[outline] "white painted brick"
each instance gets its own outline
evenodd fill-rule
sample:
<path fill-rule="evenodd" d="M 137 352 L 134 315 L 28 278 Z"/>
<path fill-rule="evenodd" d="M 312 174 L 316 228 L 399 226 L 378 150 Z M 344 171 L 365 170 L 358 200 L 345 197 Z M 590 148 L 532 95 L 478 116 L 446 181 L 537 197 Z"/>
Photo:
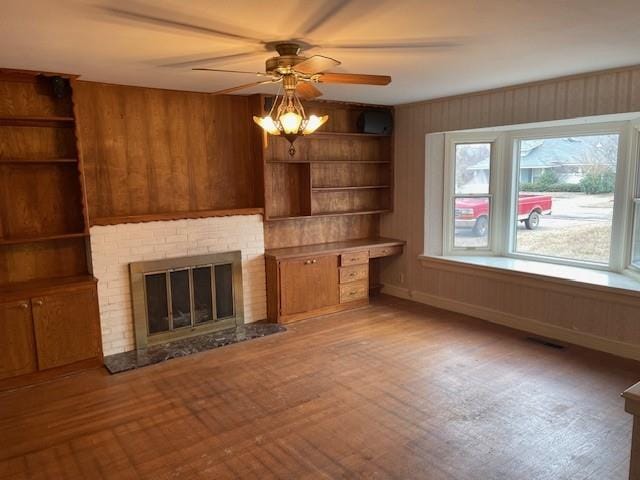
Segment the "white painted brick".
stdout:
<path fill-rule="evenodd" d="M 243 262 L 243 285 L 245 322 L 250 323 L 266 318 L 266 294 L 264 262 L 264 236 L 262 216 L 255 215 L 154 222 L 91 227 L 92 264 L 94 274 L 98 279 L 99 303 L 104 355 L 135 349 L 128 263 L 139 261 L 240 250 Z"/>

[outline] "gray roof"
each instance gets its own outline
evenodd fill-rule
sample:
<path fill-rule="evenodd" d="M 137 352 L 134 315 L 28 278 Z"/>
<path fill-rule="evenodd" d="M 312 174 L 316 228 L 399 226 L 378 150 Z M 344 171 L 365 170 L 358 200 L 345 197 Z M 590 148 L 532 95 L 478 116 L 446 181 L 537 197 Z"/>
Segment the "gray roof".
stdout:
<path fill-rule="evenodd" d="M 520 163 L 520 168 L 525 169 L 538 168 L 542 169 L 563 166 L 577 166 L 593 164 L 595 158 L 602 158 L 602 154 L 594 143 L 579 138 L 559 138 L 547 139 L 540 141 L 527 141 L 523 142 Z M 485 170 L 489 169 L 489 160 L 484 160 L 469 168 L 471 170 Z M 526 143 L 530 143 L 530 148 L 524 149 Z M 562 159 L 560 162 L 558 158 Z"/>

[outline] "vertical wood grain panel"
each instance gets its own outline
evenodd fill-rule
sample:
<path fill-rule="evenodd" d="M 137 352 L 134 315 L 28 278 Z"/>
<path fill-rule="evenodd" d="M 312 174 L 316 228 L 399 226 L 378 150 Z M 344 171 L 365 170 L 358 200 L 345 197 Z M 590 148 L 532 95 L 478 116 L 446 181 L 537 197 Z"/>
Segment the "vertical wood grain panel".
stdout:
<path fill-rule="evenodd" d="M 76 88 L 78 126 L 85 168 L 90 215 L 92 219 L 110 217 L 167 213 L 182 213 L 205 210 L 257 207 L 261 205 L 258 175 L 261 170 L 256 167 L 251 144 L 252 128 L 248 98 L 240 96 L 212 96 L 205 94 L 103 84 L 79 81 Z"/>

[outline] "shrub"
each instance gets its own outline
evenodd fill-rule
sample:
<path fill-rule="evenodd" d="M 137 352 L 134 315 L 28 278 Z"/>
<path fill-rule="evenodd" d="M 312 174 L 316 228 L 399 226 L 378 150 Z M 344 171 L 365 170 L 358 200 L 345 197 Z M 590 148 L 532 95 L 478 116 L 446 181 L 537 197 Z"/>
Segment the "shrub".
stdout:
<path fill-rule="evenodd" d="M 582 192 L 583 190 L 580 184 L 566 183 L 557 183 L 548 187 L 547 192 Z"/>
<path fill-rule="evenodd" d="M 545 169 L 538 179 L 534 183 L 539 185 L 544 188 L 547 188 L 553 185 L 558 184 L 559 180 L 558 175 L 551 169 Z M 546 191 L 548 190 L 543 190 Z"/>
<path fill-rule="evenodd" d="M 580 181 L 580 185 L 586 194 L 612 193 L 614 191 L 615 183 L 615 173 L 610 167 L 603 170 L 593 170 L 584 175 L 584 176 Z"/>
<path fill-rule="evenodd" d="M 520 191 L 523 192 L 582 192 L 583 190 L 581 184 L 561 183 L 557 183 L 545 185 L 535 182 L 533 183 L 522 183 L 520 186 Z"/>

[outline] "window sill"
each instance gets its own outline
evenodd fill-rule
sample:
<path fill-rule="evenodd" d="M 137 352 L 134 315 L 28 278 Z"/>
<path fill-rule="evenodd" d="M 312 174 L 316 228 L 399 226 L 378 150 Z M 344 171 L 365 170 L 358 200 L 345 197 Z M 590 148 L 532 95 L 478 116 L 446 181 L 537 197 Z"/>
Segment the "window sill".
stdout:
<path fill-rule="evenodd" d="M 589 288 L 607 292 L 628 295 L 640 298 L 640 280 L 633 277 L 622 274 L 580 267 L 560 265 L 542 262 L 505 257 L 485 256 L 432 256 L 422 255 L 418 257 L 425 266 L 474 267 L 492 272 L 511 272 L 515 274 L 528 277 L 576 287 Z"/>

